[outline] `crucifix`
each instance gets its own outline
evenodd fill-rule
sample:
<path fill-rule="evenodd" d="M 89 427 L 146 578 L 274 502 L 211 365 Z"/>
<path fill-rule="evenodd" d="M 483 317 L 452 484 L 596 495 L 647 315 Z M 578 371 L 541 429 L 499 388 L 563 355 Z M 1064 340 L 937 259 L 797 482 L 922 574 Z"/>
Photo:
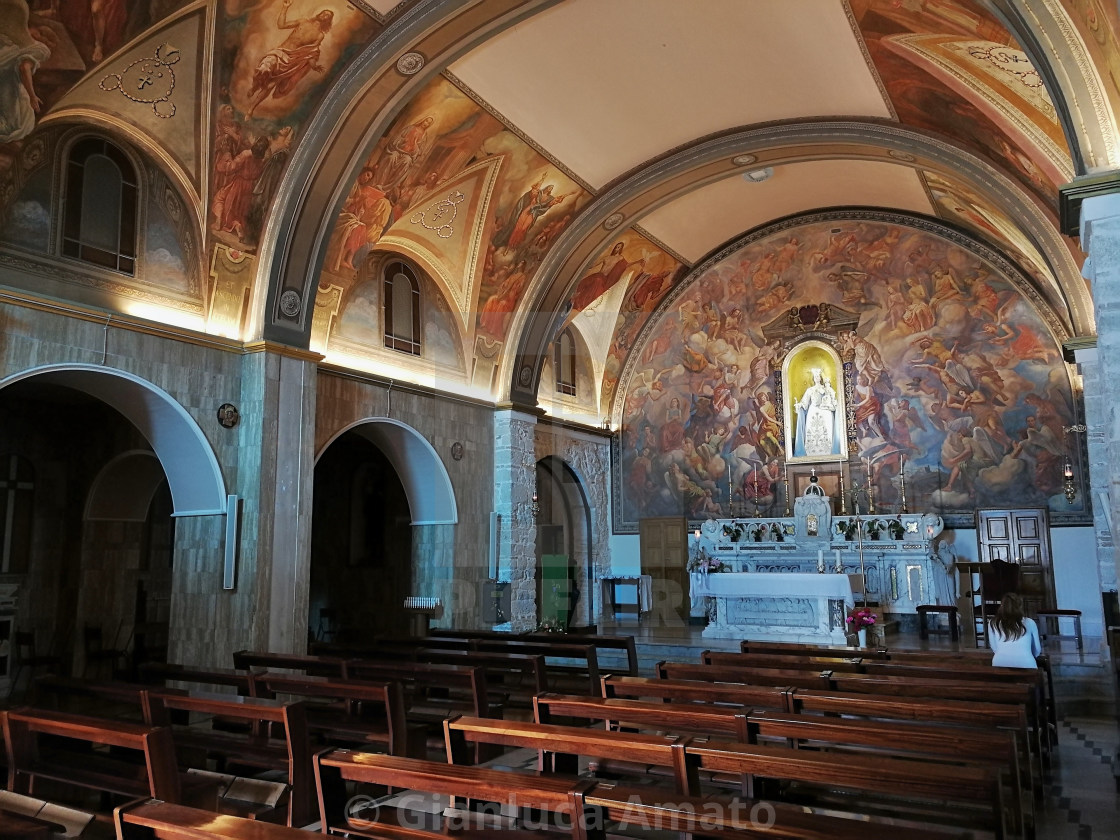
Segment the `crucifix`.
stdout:
<path fill-rule="evenodd" d="M 12 566 L 12 545 L 14 537 L 16 511 L 19 501 L 19 493 L 24 492 L 29 495 L 35 484 L 27 476 L 20 480 L 20 457 L 12 454 L 9 458 L 8 476 L 0 479 L 0 491 L 3 495 L 3 519 L 2 542 L 0 546 L 0 573 L 9 573 Z"/>

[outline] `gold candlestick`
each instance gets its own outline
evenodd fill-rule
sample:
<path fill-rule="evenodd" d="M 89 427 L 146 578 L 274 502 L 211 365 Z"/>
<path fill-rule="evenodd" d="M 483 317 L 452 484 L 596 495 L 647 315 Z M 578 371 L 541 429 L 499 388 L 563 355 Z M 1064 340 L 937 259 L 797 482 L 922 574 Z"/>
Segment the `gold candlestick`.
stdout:
<path fill-rule="evenodd" d="M 908 513 L 906 498 L 905 477 L 905 459 L 903 454 L 900 458 L 900 480 L 901 504 L 900 513 Z"/>
<path fill-rule="evenodd" d="M 792 514 L 790 503 L 790 488 L 788 466 L 785 473 L 785 510 L 784 515 L 789 518 Z"/>
<path fill-rule="evenodd" d="M 839 476 L 840 513 L 842 515 L 846 515 L 846 499 L 843 471 L 843 465 L 841 464 Z"/>

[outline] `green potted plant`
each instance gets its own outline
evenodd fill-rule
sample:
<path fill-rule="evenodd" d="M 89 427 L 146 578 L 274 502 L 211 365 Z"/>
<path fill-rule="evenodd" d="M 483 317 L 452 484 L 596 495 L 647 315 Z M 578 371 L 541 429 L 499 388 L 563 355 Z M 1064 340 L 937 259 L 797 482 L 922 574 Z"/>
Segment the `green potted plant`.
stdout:
<path fill-rule="evenodd" d="M 884 527 L 883 521 L 878 519 L 871 519 L 866 521 L 865 528 L 866 532 L 871 540 L 879 540 L 882 531 Z"/>
<path fill-rule="evenodd" d="M 905 529 L 901 521 L 898 518 L 887 520 L 887 528 L 889 536 L 893 540 L 902 540 L 904 537 Z"/>
<path fill-rule="evenodd" d="M 841 519 L 836 522 L 835 526 L 837 533 L 841 535 L 845 540 L 850 541 L 854 539 L 858 526 L 857 522 L 853 517 L 846 520 Z"/>
<path fill-rule="evenodd" d="M 725 537 L 729 538 L 731 542 L 738 542 L 743 534 L 744 528 L 742 524 L 733 522 L 733 523 L 723 525 L 722 532 Z"/>

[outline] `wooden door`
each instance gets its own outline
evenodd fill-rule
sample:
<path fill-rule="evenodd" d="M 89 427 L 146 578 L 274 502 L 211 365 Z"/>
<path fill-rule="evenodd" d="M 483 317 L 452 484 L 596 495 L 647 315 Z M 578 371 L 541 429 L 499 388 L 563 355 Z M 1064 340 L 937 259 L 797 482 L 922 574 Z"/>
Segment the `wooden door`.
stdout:
<path fill-rule="evenodd" d="M 991 562 L 997 559 L 1019 565 L 1019 593 L 1023 598 L 1025 612 L 1033 617 L 1039 609 L 1053 609 L 1056 602 L 1052 570 L 1048 515 L 1047 509 L 1014 509 L 1010 510 L 977 510 L 977 532 L 980 562 Z"/>
<path fill-rule="evenodd" d="M 652 602 L 650 610 L 655 621 L 669 623 L 686 622 L 689 614 L 689 588 L 687 570 L 687 520 L 683 517 L 655 517 L 639 520 L 641 573 L 652 575 Z"/>

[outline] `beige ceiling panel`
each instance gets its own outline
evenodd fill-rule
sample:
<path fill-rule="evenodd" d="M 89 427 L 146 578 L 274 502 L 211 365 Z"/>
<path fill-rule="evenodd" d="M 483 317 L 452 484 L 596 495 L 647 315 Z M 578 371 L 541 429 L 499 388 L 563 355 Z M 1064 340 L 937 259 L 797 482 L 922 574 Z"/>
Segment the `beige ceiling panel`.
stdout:
<path fill-rule="evenodd" d="M 570 0 L 537 15 L 494 38 L 452 66 L 453 72 L 499 113 L 591 185 L 599 187 L 640 164 L 694 139 L 738 126 L 809 116 L 847 116 L 892 117 L 852 28 L 844 3 L 827 0 L 784 0 L 775 3 L 725 0 L 685 3 L 675 0 Z"/>
<path fill-rule="evenodd" d="M 830 161 L 810 161 L 774 166 L 772 177 L 760 183 L 748 182 L 739 174 L 703 187 L 668 204 L 639 220 L 639 225 L 678 254 L 693 262 L 739 234 L 778 218 L 805 211 L 844 206 L 875 206 L 930 214 L 934 210 L 917 172 L 909 167 L 895 164 L 855 160 Z"/>

